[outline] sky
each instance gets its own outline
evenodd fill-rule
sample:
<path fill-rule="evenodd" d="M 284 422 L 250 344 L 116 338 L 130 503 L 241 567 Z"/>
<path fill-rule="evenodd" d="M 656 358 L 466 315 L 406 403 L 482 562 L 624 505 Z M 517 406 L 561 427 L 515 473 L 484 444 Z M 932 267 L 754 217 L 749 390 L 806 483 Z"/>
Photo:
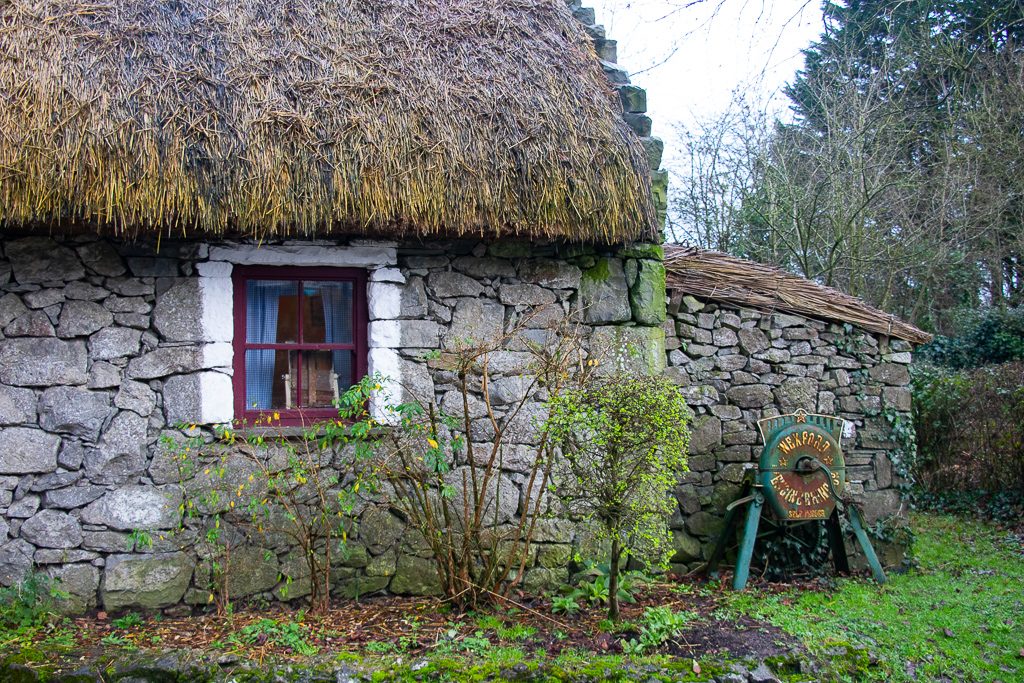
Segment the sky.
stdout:
<path fill-rule="evenodd" d="M 753 88 L 785 116 L 786 102 L 780 88 L 803 66 L 802 51 L 822 33 L 820 0 L 620 0 L 591 0 L 599 23 L 606 27 L 608 38 L 618 41 L 618 63 L 631 73 L 631 82 L 647 89 L 649 114 L 653 120 L 654 134 L 666 140 L 665 167 L 679 157 L 672 130 L 678 124 L 688 125 L 699 119 L 711 117 L 727 108 L 735 88 Z"/>

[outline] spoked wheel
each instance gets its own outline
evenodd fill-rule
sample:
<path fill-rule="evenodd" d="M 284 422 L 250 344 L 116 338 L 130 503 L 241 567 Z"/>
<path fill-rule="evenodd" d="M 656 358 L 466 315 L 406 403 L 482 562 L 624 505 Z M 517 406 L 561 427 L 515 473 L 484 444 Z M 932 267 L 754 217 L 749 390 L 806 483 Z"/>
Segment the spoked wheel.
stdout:
<path fill-rule="evenodd" d="M 817 576 L 828 571 L 829 542 L 824 523 L 816 520 L 793 523 L 780 523 L 770 518 L 762 519 L 752 560 L 751 572 L 754 576 L 763 574 L 767 579 L 775 581 L 804 576 Z"/>

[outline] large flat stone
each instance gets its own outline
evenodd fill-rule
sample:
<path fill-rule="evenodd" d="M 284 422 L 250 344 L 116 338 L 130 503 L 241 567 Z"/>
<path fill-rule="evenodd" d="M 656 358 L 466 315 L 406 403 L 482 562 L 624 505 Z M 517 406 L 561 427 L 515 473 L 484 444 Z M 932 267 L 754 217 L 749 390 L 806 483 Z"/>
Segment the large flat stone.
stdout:
<path fill-rule="evenodd" d="M 475 345 L 496 340 L 501 337 L 504 331 L 504 306 L 494 302 L 473 298 L 459 299 L 453 312 L 451 325 L 444 339 L 444 347 L 451 348 Z"/>
<path fill-rule="evenodd" d="M 140 350 L 142 330 L 123 327 L 108 327 L 93 334 L 89 341 L 89 349 L 90 357 L 94 360 L 110 360 L 137 354 Z"/>
<path fill-rule="evenodd" d="M 201 369 L 203 365 L 203 353 L 201 347 L 191 346 L 182 346 L 178 347 L 161 347 L 130 361 L 127 368 L 127 376 L 133 379 L 153 379 L 175 374 L 189 373 Z"/>
<path fill-rule="evenodd" d="M 80 545 L 82 541 L 82 532 L 80 524 L 74 517 L 65 512 L 54 510 L 42 510 L 32 517 L 26 520 L 22 526 L 20 533 L 23 538 L 38 547 L 49 548 L 74 548 Z"/>
<path fill-rule="evenodd" d="M 176 487 L 159 488 L 141 485 L 124 487 L 109 492 L 83 509 L 81 517 L 83 522 L 118 530 L 157 530 L 174 528 L 180 522 L 181 514 L 182 492 Z"/>
<path fill-rule="evenodd" d="M 87 268 L 100 275 L 110 277 L 117 277 L 126 272 L 125 264 L 116 250 L 110 243 L 103 241 L 98 241 L 77 247 L 77 252 L 81 260 Z"/>
<path fill-rule="evenodd" d="M 85 276 L 85 272 L 81 262 L 72 250 L 59 245 L 53 239 L 46 237 L 31 237 L 9 242 L 5 245 L 6 256 L 11 263 L 15 280 L 21 284 L 78 280 Z"/>
<path fill-rule="evenodd" d="M 600 370 L 605 373 L 628 372 L 655 375 L 661 374 L 666 367 L 665 336 L 664 330 L 659 327 L 642 327 L 602 326 L 594 329 L 591 340 L 592 356 L 600 362 Z"/>
<path fill-rule="evenodd" d="M 131 607 L 153 609 L 174 605 L 181 600 L 190 582 L 194 567 L 194 561 L 184 552 L 137 555 L 112 555 L 107 558 L 101 595 L 104 608 L 108 610 L 122 609 Z"/>
<path fill-rule="evenodd" d="M 113 314 L 102 306 L 92 301 L 80 300 L 74 300 L 66 303 L 62 309 L 56 333 L 61 337 L 71 337 L 88 336 L 112 324 L 113 320 Z"/>
<path fill-rule="evenodd" d="M 0 545 L 0 586 L 12 586 L 21 582 L 32 568 L 35 549 L 32 545 L 23 539 L 18 538 Z"/>
<path fill-rule="evenodd" d="M 479 296 L 483 291 L 483 286 L 474 279 L 458 272 L 434 272 L 427 277 L 427 287 L 437 298 L 461 297 L 465 296 L 472 297 Z"/>
<path fill-rule="evenodd" d="M 408 555 L 402 555 L 398 558 L 395 576 L 391 579 L 390 590 L 393 594 L 402 595 L 424 596 L 440 594 L 441 588 L 435 564 L 432 560 Z"/>
<path fill-rule="evenodd" d="M 61 441 L 59 437 L 34 428 L 18 427 L 0 428 L 0 474 L 24 474 L 53 472 L 57 467 L 57 456 Z"/>
<path fill-rule="evenodd" d="M 84 341 L 66 341 L 54 338 L 17 338 L 4 340 L 0 347 L 0 382 L 11 385 L 26 386 L 82 385 L 88 381 L 86 348 Z"/>

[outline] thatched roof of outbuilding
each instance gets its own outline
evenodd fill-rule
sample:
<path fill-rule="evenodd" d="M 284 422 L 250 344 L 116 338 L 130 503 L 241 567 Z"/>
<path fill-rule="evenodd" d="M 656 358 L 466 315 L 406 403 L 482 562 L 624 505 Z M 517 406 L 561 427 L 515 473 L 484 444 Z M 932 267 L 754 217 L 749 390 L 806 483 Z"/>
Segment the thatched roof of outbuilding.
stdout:
<path fill-rule="evenodd" d="M 917 344 L 927 343 L 932 339 L 931 335 L 853 296 L 774 267 L 735 257 L 720 252 L 676 245 L 665 245 L 666 280 L 668 288 L 706 299 L 720 301 L 769 312 L 795 313 L 806 317 L 851 324 L 868 331 L 901 339 Z"/>
<path fill-rule="evenodd" d="M 468 235 L 540 237 L 613 243 L 655 235 L 648 163 L 640 143 L 631 132 L 584 29 L 561 0 L 9 0 L 0 5 L 0 226 L 6 230 L 81 225 L 108 233 L 223 234 L 296 237 L 347 233 L 393 236 Z"/>

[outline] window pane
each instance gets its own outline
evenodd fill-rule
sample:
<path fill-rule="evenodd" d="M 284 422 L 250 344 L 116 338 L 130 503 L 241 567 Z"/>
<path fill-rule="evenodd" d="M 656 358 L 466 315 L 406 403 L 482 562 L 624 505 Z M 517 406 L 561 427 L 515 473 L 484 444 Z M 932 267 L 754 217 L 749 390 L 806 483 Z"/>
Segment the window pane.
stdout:
<path fill-rule="evenodd" d="M 286 409 L 297 406 L 297 353 L 280 350 L 250 350 L 245 351 L 246 393 L 246 410 Z"/>
<path fill-rule="evenodd" d="M 303 334 L 302 338 L 304 343 L 334 343 L 351 344 L 353 339 L 352 316 L 353 282 L 318 282 L 308 281 L 303 283 Z"/>
<path fill-rule="evenodd" d="M 284 343 L 297 341 L 297 283 L 293 281 L 259 280 L 247 280 L 246 285 L 246 338 L 249 343 Z"/>
<path fill-rule="evenodd" d="M 309 407 L 324 408 L 332 407 L 337 397 L 352 385 L 352 351 L 304 351 L 303 356 L 303 376 L 302 405 Z"/>

